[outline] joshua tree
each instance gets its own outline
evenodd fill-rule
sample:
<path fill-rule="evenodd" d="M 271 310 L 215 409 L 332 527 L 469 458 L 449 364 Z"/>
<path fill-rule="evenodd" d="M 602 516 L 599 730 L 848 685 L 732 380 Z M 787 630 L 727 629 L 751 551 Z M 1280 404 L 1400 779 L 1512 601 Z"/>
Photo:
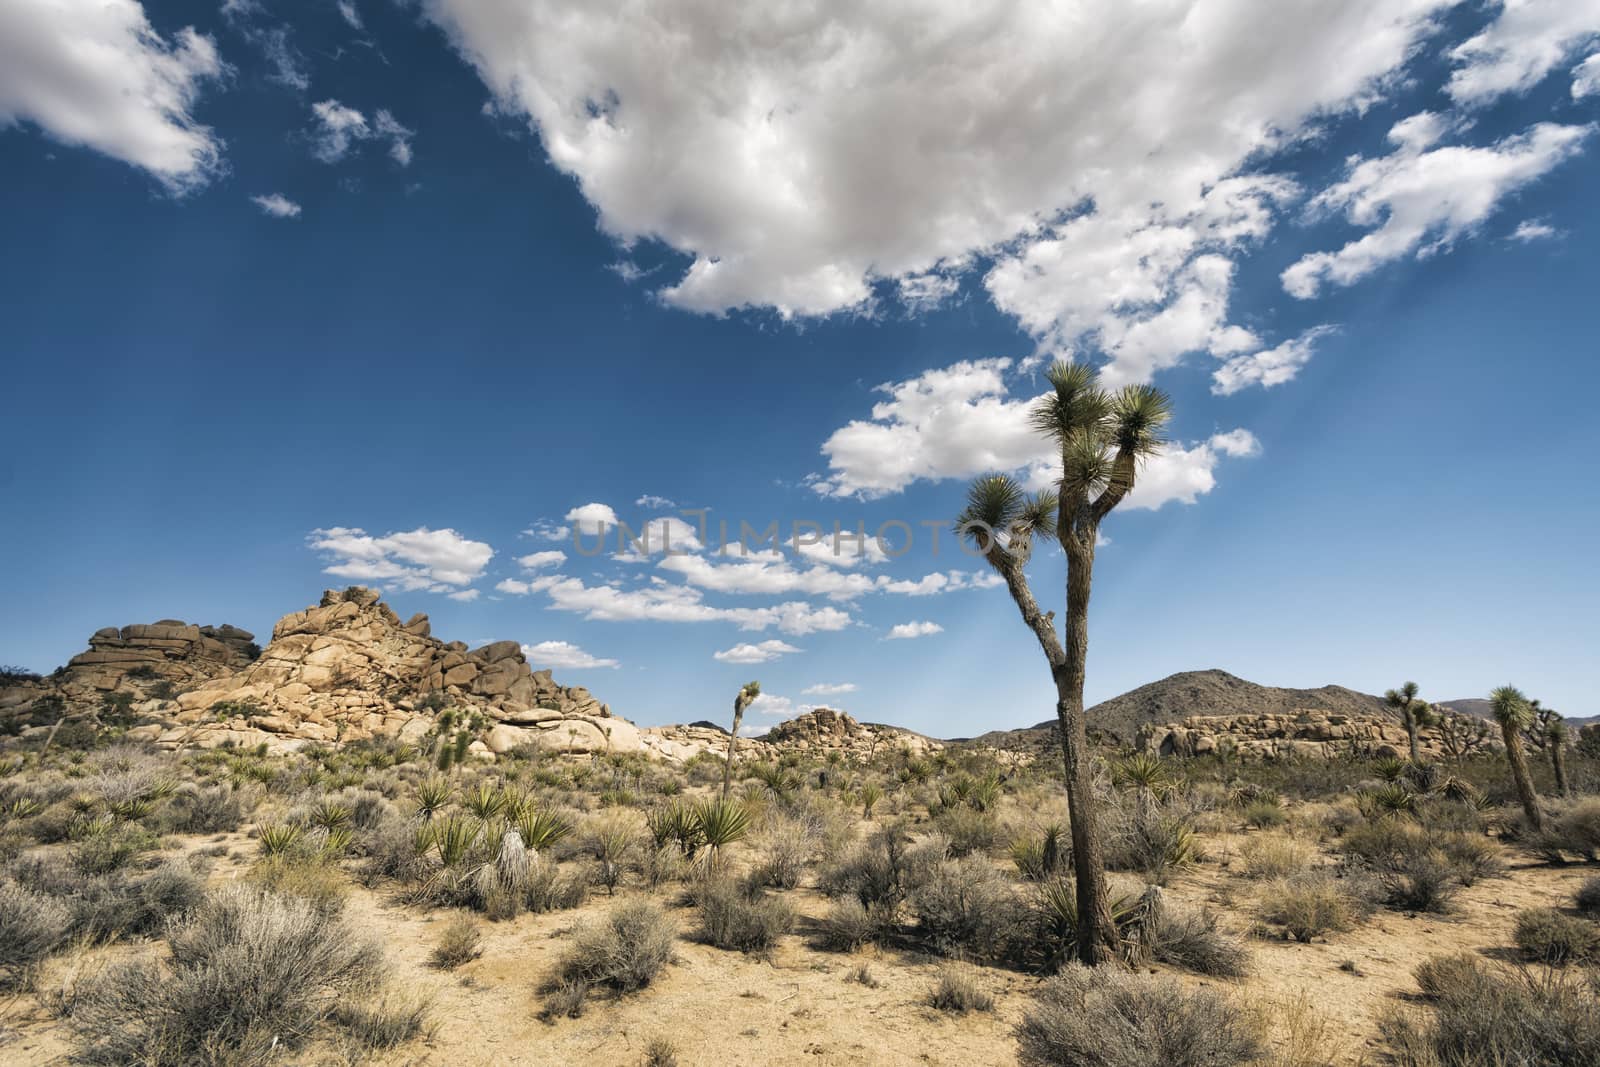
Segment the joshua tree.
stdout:
<path fill-rule="evenodd" d="M 727 799 L 731 781 L 731 771 L 733 764 L 737 739 L 745 710 L 760 694 L 760 682 L 752 681 L 743 686 L 734 701 L 734 713 L 732 731 L 730 736 L 722 786 L 722 798 Z"/>
<path fill-rule="evenodd" d="M 1429 707 L 1427 703 L 1418 699 L 1419 685 L 1413 681 L 1407 681 L 1398 689 L 1389 689 L 1385 695 L 1385 704 L 1397 712 L 1408 737 L 1410 761 L 1415 765 L 1421 765 L 1422 761 L 1419 743 L 1419 730 L 1429 720 Z"/>
<path fill-rule="evenodd" d="M 1448 759 L 1455 763 L 1460 763 L 1469 755 L 1481 749 L 1489 738 L 1490 730 L 1488 723 L 1483 720 L 1452 712 L 1446 711 L 1438 715 L 1437 721 L 1440 743 Z"/>
<path fill-rule="evenodd" d="M 1045 655 L 1057 693 L 1056 708 L 1066 780 L 1076 881 L 1079 959 L 1092 965 L 1114 955 L 1119 944 L 1106 889 L 1101 840 L 1096 821 L 1083 701 L 1088 636 L 1087 619 L 1099 523 L 1132 491 L 1140 464 L 1160 449 L 1171 410 L 1167 395 L 1149 386 L 1130 386 L 1113 393 L 1101 387 L 1096 370 L 1085 365 L 1056 362 L 1046 374 L 1053 388 L 1031 412 L 1033 426 L 1058 444 L 1063 469 L 1055 490 L 1029 496 L 1010 478 L 999 474 L 979 478 L 970 487 L 967 506 L 958 520 L 958 531 L 976 546 L 1002 579 Z M 1055 629 L 1054 613 L 1041 612 L 1024 574 L 1034 538 L 1056 538 L 1067 558 L 1065 640 Z"/>
<path fill-rule="evenodd" d="M 1518 794 L 1530 824 L 1535 832 L 1543 830 L 1544 820 L 1532 782 L 1522 741 L 1522 731 L 1534 720 L 1534 712 L 1527 699 L 1516 687 L 1507 685 L 1494 689 L 1489 696 L 1494 716 L 1500 725 L 1507 757 Z"/>
<path fill-rule="evenodd" d="M 1570 787 L 1566 772 L 1565 749 L 1569 740 L 1569 729 L 1565 720 L 1558 714 L 1553 714 L 1545 726 L 1545 735 L 1553 772 L 1557 789 L 1563 798 L 1570 797 Z"/>

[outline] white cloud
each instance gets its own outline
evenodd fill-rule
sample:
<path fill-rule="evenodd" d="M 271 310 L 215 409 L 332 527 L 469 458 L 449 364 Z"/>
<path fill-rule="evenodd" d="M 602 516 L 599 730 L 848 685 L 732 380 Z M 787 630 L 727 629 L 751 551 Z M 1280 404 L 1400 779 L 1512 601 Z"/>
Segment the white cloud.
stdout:
<path fill-rule="evenodd" d="M 802 695 L 828 696 L 843 695 L 857 691 L 858 687 L 855 683 L 818 683 L 802 690 Z"/>
<path fill-rule="evenodd" d="M 913 621 L 892 626 L 886 639 L 912 639 L 937 634 L 943 632 L 943 627 L 935 622 L 927 621 Z"/>
<path fill-rule="evenodd" d="M 310 87 L 310 77 L 306 67 L 305 57 L 290 41 L 290 29 L 286 24 L 268 29 L 244 29 L 243 34 L 248 41 L 260 48 L 271 69 L 267 79 L 302 93 Z"/>
<path fill-rule="evenodd" d="M 779 718 L 786 718 L 812 710 L 814 705 L 804 704 L 797 706 L 789 697 L 763 692 L 748 706 L 752 712 L 758 715 Z M 765 728 L 758 731 L 751 731 L 752 735 L 768 732 Z"/>
<path fill-rule="evenodd" d="M 452 592 L 447 594 L 448 598 L 454 600 L 462 602 L 471 602 L 476 600 L 480 595 L 480 590 L 472 588 Z"/>
<path fill-rule="evenodd" d="M 755 643 L 741 643 L 730 648 L 713 653 L 713 658 L 720 662 L 736 664 L 754 664 L 767 662 L 787 654 L 797 653 L 802 650 L 781 640 L 773 639 Z"/>
<path fill-rule="evenodd" d="M 661 496 L 650 494 L 644 494 L 635 500 L 635 506 L 656 509 L 674 508 L 678 505 L 670 499 Z"/>
<path fill-rule="evenodd" d="M 730 622 L 745 630 L 758 631 L 774 628 L 792 635 L 841 630 L 852 623 L 848 613 L 832 607 L 814 607 L 800 600 L 759 607 L 721 608 L 704 603 L 700 591 L 690 586 L 671 584 L 655 578 L 646 588 L 627 590 L 608 585 L 588 586 L 581 579 L 549 576 L 529 581 L 530 591 L 545 592 L 553 609 L 584 614 L 585 618 L 602 621 Z"/>
<path fill-rule="evenodd" d="M 669 556 L 661 561 L 659 568 L 681 574 L 692 585 L 719 593 L 754 595 L 782 595 L 786 594 L 823 595 L 835 600 L 850 600 L 873 590 L 873 581 L 864 575 L 850 574 L 819 565 L 802 570 L 792 566 L 780 552 L 765 551 L 719 564 L 699 555 Z"/>
<path fill-rule="evenodd" d="M 423 590 L 449 593 L 478 579 L 494 553 L 488 544 L 467 539 L 452 529 L 432 530 L 426 527 L 374 537 L 359 528 L 334 527 L 315 530 L 307 538 L 310 548 L 327 554 L 334 560 L 323 570 L 327 573 L 354 580 L 382 582 L 403 590 Z M 456 597 L 470 601 L 476 594 L 476 590 L 461 590 L 472 595 Z"/>
<path fill-rule="evenodd" d="M 250 198 L 265 214 L 277 218 L 291 218 L 298 217 L 302 210 L 299 204 L 277 193 L 262 195 L 255 195 Z"/>
<path fill-rule="evenodd" d="M 1323 325 L 1309 329 L 1299 336 L 1274 347 L 1230 358 L 1214 371 L 1211 392 L 1218 395 L 1231 395 L 1253 384 L 1268 388 L 1291 381 L 1310 359 L 1318 341 L 1336 331 L 1334 327 Z"/>
<path fill-rule="evenodd" d="M 1574 69 L 1570 95 L 1575 99 L 1580 99 L 1587 96 L 1600 95 L 1600 51 L 1590 56 Z"/>
<path fill-rule="evenodd" d="M 618 524 L 618 518 L 612 507 L 599 503 L 588 503 L 569 510 L 564 517 L 567 521 L 575 526 L 578 534 L 587 537 L 594 537 L 613 532 Z"/>
<path fill-rule="evenodd" d="M 1600 0 L 1506 0 L 1499 15 L 1484 31 L 1453 49 L 1450 56 L 1461 66 L 1453 73 L 1448 86 L 1449 95 L 1460 105 L 1484 104 L 1508 92 L 1519 93 L 1529 90 L 1600 33 Z"/>
<path fill-rule="evenodd" d="M 617 526 L 613 533 L 620 550 L 616 558 L 639 563 L 648 557 L 658 555 L 676 556 L 683 553 L 699 551 L 703 547 L 695 527 L 681 519 L 669 516 L 646 520 L 638 525 L 628 524 L 627 529 Z"/>
<path fill-rule="evenodd" d="M 1021 471 L 1030 489 L 1043 488 L 1060 473 L 1053 446 L 1028 426 L 1027 415 L 1037 396 L 1011 398 L 1006 373 L 1010 363 L 1005 358 L 965 362 L 877 388 L 890 398 L 874 405 L 870 420 L 855 420 L 833 433 L 821 446 L 830 470 L 812 481 L 813 487 L 826 495 L 878 497 L 903 490 L 917 480 L 965 479 L 990 471 Z M 1175 443 L 1148 462 L 1125 506 L 1155 508 L 1173 498 L 1189 503 L 1215 485 L 1213 471 L 1219 455 L 1236 455 L 1204 443 L 1190 448 Z M 1292 367 L 1275 371 L 1273 377 L 1288 374 Z"/>
<path fill-rule="evenodd" d="M 559 566 L 565 562 L 567 558 L 566 554 L 559 550 L 545 550 L 517 557 L 516 562 L 519 566 L 527 570 L 534 570 Z"/>
<path fill-rule="evenodd" d="M 312 154 L 323 162 L 332 164 L 344 159 L 356 144 L 374 139 L 389 139 L 389 155 L 399 166 L 408 166 L 412 158 L 410 141 L 415 132 L 400 124 L 388 110 L 379 109 L 370 124 L 362 111 L 345 106 L 333 98 L 312 104 L 313 119 Z"/>
<path fill-rule="evenodd" d="M 1534 220 L 1523 220 L 1510 235 L 1510 239 L 1523 243 L 1527 243 L 1552 238 L 1559 235 L 1559 231 L 1545 222 Z"/>
<path fill-rule="evenodd" d="M 1062 6 L 1050 0 L 957 4 L 783 0 L 733 7 L 676 0 L 617 8 L 569 0 L 426 0 L 425 9 L 477 70 L 503 112 L 528 116 L 554 165 L 573 176 L 619 245 L 654 239 L 691 258 L 684 272 L 657 291 L 669 304 L 711 314 L 751 306 L 802 317 L 871 307 L 878 291 L 921 309 L 949 297 L 964 270 L 997 255 L 986 281 L 992 298 L 1051 349 L 1093 342 L 1111 354 L 1114 380 L 1139 380 L 1193 351 L 1239 356 L 1249 332 L 1226 322 L 1234 254 L 1263 236 L 1294 187 L 1279 175 L 1241 174 L 1329 117 L 1364 107 L 1380 96 L 1452 0 L 1279 0 L 1264 14 L 1259 0 L 1165 0 L 1159 3 Z"/>
<path fill-rule="evenodd" d="M 566 641 L 551 640 L 532 644 L 522 644 L 522 652 L 535 669 L 549 668 L 570 670 L 581 669 L 615 668 L 620 665 L 616 659 L 595 657 L 574 644 Z"/>
<path fill-rule="evenodd" d="M 353 29 L 360 30 L 364 28 L 363 21 L 357 8 L 351 0 L 338 0 L 337 9 L 347 24 Z"/>
<path fill-rule="evenodd" d="M 1387 263 L 1410 256 L 1424 257 L 1445 248 L 1489 217 L 1503 199 L 1579 152 L 1592 128 L 1541 123 L 1486 147 L 1448 146 L 1429 149 L 1430 140 L 1418 136 L 1409 119 L 1392 129 L 1389 137 L 1399 146 L 1393 154 L 1375 159 L 1352 159 L 1347 178 L 1320 193 L 1313 202 L 1313 210 L 1343 213 L 1351 224 L 1372 229 L 1366 235 L 1334 252 L 1309 253 L 1282 273 L 1283 287 L 1296 298 L 1314 298 L 1324 283 L 1347 286 Z"/>
<path fill-rule="evenodd" d="M 60 143 L 84 146 L 149 172 L 170 192 L 178 195 L 204 185 L 219 168 L 222 142 L 192 115 L 203 83 L 226 73 L 213 40 L 186 26 L 168 40 L 153 30 L 137 0 L 9 0 L 0 7 L 0 128 L 29 122 Z"/>

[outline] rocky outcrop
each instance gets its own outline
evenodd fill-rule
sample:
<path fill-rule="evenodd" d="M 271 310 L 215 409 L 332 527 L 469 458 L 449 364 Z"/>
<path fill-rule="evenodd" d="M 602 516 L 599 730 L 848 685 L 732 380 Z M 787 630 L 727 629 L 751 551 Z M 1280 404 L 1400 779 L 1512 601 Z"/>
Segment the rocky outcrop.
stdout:
<path fill-rule="evenodd" d="M 1404 757 L 1410 753 L 1405 729 L 1393 719 L 1377 715 L 1351 715 L 1314 709 L 1291 713 L 1190 716 L 1175 722 L 1145 725 L 1137 735 L 1136 748 L 1163 756 L 1192 756 L 1227 751 L 1242 758 L 1330 758 L 1350 755 Z M 1437 729 L 1422 729 L 1418 740 L 1425 758 L 1440 759 L 1448 755 Z"/>
<path fill-rule="evenodd" d="M 415 740 L 431 732 L 444 709 L 454 709 L 462 720 L 477 714 L 487 732 L 482 739 L 488 753 L 504 752 L 523 744 L 541 744 L 559 751 L 640 750 L 633 725 L 611 718 L 610 710 L 584 688 L 559 686 L 548 671 L 531 671 L 517 642 L 499 641 L 477 648 L 434 638 L 425 614 L 402 621 L 371 589 L 328 590 L 318 605 L 281 618 L 261 656 L 243 670 L 206 682 L 178 696 L 175 723 L 155 736 L 158 743 L 211 745 L 231 741 L 305 742 L 351 741 L 386 735 Z"/>
<path fill-rule="evenodd" d="M 866 757 L 898 748 L 906 748 L 918 755 L 944 747 L 940 742 L 900 728 L 859 722 L 845 712 L 827 708 L 817 708 L 774 726 L 761 740 L 778 751 L 811 752 L 837 750 Z"/>

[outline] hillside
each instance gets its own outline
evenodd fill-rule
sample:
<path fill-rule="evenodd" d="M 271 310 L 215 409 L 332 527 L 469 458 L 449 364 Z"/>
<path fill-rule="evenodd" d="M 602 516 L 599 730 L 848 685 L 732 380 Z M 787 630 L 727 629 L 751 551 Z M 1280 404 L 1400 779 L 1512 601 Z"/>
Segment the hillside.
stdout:
<path fill-rule="evenodd" d="M 1438 706 L 1445 707 L 1460 714 L 1483 719 L 1493 719 L 1490 701 L 1482 698 L 1467 698 L 1438 702 Z M 1577 715 L 1565 714 L 1565 719 L 1571 727 L 1579 727 L 1600 722 L 1600 715 Z"/>
<path fill-rule="evenodd" d="M 1273 715 L 1308 709 L 1360 715 L 1387 714 L 1380 698 L 1331 684 L 1311 690 L 1262 686 L 1217 669 L 1176 673 L 1093 706 L 1086 714 L 1089 730 L 1119 741 L 1132 741 L 1141 725 L 1175 721 L 1189 716 L 1237 714 Z M 1057 725 L 1052 719 L 1026 729 L 992 732 L 971 740 L 986 744 L 1018 744 L 1034 734 L 1040 740 L 1053 737 Z"/>

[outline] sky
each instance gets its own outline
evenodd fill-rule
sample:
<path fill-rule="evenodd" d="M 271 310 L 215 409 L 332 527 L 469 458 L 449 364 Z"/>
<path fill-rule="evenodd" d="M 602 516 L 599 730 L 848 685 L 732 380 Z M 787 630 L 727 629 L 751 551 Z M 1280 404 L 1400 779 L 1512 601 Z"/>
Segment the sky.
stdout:
<path fill-rule="evenodd" d="M 1110 385 L 1152 382 L 1173 395 L 1172 441 L 1105 525 L 1096 567 L 1086 692 L 1091 703 L 1180 670 L 1219 668 L 1264 684 L 1380 690 L 1412 678 L 1435 700 L 1479 696 L 1508 681 L 1571 715 L 1593 714 L 1600 503 L 1596 293 L 1600 284 L 1600 0 L 1456 4 L 1433 0 L 1142 0 L 1138 4 L 900 0 L 599 5 L 572 0 L 174 0 L 5 0 L 0 5 L 0 493 L 0 661 L 43 671 L 66 662 L 98 627 L 170 618 L 245 626 L 265 641 L 275 620 L 348 583 L 377 586 L 402 618 L 425 611 L 445 640 L 519 640 L 531 660 L 643 724 L 723 718 L 740 684 L 762 681 L 755 730 L 818 704 L 948 737 L 1052 718 L 1048 668 L 1003 588 L 949 533 L 970 478 L 994 470 L 1047 485 L 1052 451 L 1025 423 L 1052 359 L 1089 361 Z M 1046 547 L 1029 568 L 1040 601 L 1062 614 L 1064 561 Z"/>

